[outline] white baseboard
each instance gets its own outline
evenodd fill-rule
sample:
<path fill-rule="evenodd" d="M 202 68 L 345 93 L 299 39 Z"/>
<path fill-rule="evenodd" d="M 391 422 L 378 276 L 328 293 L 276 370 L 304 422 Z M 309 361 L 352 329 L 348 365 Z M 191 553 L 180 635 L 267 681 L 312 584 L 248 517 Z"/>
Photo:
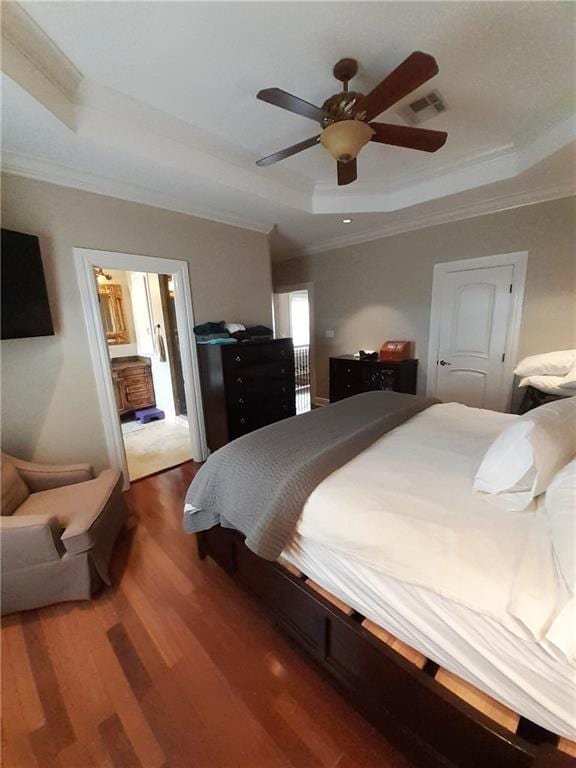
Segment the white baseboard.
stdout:
<path fill-rule="evenodd" d="M 314 397 L 312 400 L 313 405 L 320 406 L 325 406 L 329 404 L 330 403 L 329 399 L 325 398 L 318 397 Z"/>

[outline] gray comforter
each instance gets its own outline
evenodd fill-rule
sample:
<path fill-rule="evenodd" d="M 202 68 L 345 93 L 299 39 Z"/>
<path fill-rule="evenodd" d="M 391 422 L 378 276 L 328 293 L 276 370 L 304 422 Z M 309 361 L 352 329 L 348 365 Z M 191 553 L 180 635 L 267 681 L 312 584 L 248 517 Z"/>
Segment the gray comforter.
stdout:
<path fill-rule="evenodd" d="M 349 461 L 379 438 L 436 401 L 398 393 L 381 391 L 362 394 L 258 430 L 236 440 L 214 453 L 197 473 L 186 494 L 184 517 L 184 530 L 189 533 L 205 530 L 217 524 L 237 529 L 245 535 L 246 546 L 265 559 L 276 560 L 293 537 L 298 520 L 307 498 L 323 479 Z"/>

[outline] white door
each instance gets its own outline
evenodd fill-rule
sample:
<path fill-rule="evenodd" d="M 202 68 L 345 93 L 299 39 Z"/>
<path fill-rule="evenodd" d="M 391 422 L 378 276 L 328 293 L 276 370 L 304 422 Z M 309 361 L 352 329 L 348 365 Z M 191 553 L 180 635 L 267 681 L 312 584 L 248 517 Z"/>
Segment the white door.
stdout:
<path fill-rule="evenodd" d="M 439 318 L 439 326 L 436 362 L 436 379 L 435 394 L 444 402 L 456 401 L 474 407 L 496 410 L 506 410 L 509 387 L 504 379 L 505 357 L 512 318 L 514 265 L 481 268 L 459 269 L 443 272 L 434 300 Z"/>
<path fill-rule="evenodd" d="M 154 351 L 154 346 L 153 327 L 147 277 L 147 273 L 140 273 L 132 272 L 130 275 L 130 295 L 133 313 L 135 331 L 137 342 L 138 354 L 147 355 L 152 355 Z"/>

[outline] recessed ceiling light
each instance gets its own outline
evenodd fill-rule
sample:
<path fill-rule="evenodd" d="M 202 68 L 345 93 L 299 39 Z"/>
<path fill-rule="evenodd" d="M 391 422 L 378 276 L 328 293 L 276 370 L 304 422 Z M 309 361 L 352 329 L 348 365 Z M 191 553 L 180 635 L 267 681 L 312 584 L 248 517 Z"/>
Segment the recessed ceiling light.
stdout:
<path fill-rule="evenodd" d="M 350 218 L 344 218 L 340 221 L 342 221 L 342 223 L 347 224 L 352 222 L 352 219 Z"/>

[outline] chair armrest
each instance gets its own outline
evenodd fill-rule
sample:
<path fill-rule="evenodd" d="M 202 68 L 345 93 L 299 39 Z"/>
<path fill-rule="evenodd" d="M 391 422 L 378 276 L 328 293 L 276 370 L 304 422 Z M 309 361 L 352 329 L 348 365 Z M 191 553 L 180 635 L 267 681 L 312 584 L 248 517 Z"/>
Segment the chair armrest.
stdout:
<path fill-rule="evenodd" d="M 62 529 L 55 518 L 48 518 L 44 515 L 23 515 L 19 516 L 0 516 L 0 540 L 2 567 L 3 573 L 44 563 L 59 560 L 64 550 L 59 540 Z"/>
<path fill-rule="evenodd" d="M 64 465 L 49 465 L 26 461 L 10 456 L 9 461 L 14 465 L 31 492 L 36 492 L 78 483 L 93 479 L 94 475 L 92 467 L 88 464 Z"/>
<path fill-rule="evenodd" d="M 70 518 L 67 526 L 61 537 L 62 542 L 68 552 L 72 554 L 77 554 L 91 549 L 95 542 L 90 530 L 96 528 L 100 518 L 109 510 L 113 512 L 117 504 L 121 502 L 122 474 L 116 470 L 108 469 L 101 472 L 99 476 L 86 485 L 86 503 L 82 508 L 78 508 Z"/>

